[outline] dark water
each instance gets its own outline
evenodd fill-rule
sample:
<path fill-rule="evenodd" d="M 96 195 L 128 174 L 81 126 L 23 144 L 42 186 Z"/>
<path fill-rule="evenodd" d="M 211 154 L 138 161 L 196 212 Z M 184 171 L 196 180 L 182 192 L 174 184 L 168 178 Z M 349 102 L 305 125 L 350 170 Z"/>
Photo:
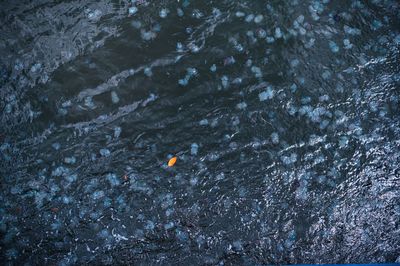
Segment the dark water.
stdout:
<path fill-rule="evenodd" d="M 400 262 L 400 115 L 399 111 L 400 65 L 400 6 L 398 1 L 315 1 L 202 1 L 198 0 L 164 1 L 0 1 L 0 52 L 1 56 L 0 125 L 0 161 L 1 187 L 0 202 L 1 262 L 11 265 L 72 265 L 89 263 L 95 265 L 147 264 L 174 265 L 254 265 L 299 263 Z M 167 168 L 168 158 L 178 156 L 176 166 Z"/>

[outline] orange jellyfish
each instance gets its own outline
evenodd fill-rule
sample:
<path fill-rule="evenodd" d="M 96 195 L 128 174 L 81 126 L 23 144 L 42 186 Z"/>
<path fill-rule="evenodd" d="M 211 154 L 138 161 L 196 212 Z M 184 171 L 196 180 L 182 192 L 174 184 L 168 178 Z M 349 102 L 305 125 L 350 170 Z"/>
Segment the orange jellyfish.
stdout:
<path fill-rule="evenodd" d="M 175 162 L 176 164 L 177 158 L 176 156 L 172 157 L 168 162 L 168 166 L 170 167 L 174 166 Z"/>

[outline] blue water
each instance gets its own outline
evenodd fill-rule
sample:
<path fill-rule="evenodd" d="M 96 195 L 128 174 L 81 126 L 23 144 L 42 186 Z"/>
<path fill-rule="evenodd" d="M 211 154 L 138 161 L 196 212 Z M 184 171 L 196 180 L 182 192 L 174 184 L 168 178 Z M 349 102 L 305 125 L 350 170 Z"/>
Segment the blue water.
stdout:
<path fill-rule="evenodd" d="M 320 0 L 264 1 L 137 0 L 133 1 L 4 1 L 0 2 L 0 177 L 2 187 L 0 195 L 0 259 L 4 265 L 252 265 L 324 263 L 400 263 L 400 114 L 399 109 L 400 67 L 400 4 L 395 0 L 349 1 Z M 173 168 L 166 165 L 172 156 L 179 158 Z"/>

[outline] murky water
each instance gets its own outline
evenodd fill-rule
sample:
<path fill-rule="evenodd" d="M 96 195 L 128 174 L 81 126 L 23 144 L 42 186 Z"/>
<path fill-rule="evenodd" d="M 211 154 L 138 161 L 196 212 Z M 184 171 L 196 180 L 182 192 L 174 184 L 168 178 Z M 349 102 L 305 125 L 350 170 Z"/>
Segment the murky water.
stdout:
<path fill-rule="evenodd" d="M 400 4 L 396 0 L 346 1 L 231 1 L 170 1 L 44 1 L 0 1 L 0 19 L 1 88 L 0 94 L 1 260 L 11 265 L 139 264 L 182 265 L 251 265 L 297 263 L 400 262 L 400 114 L 399 109 L 400 67 Z M 166 164 L 173 155 L 179 158 L 172 168 Z"/>

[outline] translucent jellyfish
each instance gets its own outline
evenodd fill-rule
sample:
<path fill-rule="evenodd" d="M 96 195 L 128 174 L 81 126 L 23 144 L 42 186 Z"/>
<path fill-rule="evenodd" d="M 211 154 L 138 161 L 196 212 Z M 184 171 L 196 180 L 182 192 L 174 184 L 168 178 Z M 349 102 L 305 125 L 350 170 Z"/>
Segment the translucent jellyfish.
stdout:
<path fill-rule="evenodd" d="M 71 107 L 72 105 L 72 101 L 70 100 L 63 102 L 62 105 L 63 108 Z"/>
<path fill-rule="evenodd" d="M 234 116 L 233 118 L 232 116 L 232 125 L 235 126 L 239 125 L 240 123 L 239 117 L 238 116 Z"/>
<path fill-rule="evenodd" d="M 64 158 L 64 162 L 67 164 L 75 164 L 76 162 L 76 158 L 73 156 L 69 157 Z"/>
<path fill-rule="evenodd" d="M 59 114 L 63 116 L 67 115 L 68 112 L 69 111 L 64 108 L 59 108 L 58 111 Z"/>
<path fill-rule="evenodd" d="M 335 42 L 330 40 L 329 43 L 329 47 L 332 52 L 335 53 L 339 52 L 339 47 Z"/>
<path fill-rule="evenodd" d="M 225 75 L 221 77 L 221 81 L 223 88 L 227 88 L 229 84 L 229 80 L 227 76 Z"/>
<path fill-rule="evenodd" d="M 252 66 L 251 69 L 251 73 L 252 71 L 255 75 L 255 77 L 260 78 L 262 77 L 262 72 L 260 68 L 256 66 Z"/>
<path fill-rule="evenodd" d="M 352 45 L 349 39 L 345 39 L 344 38 L 343 43 L 345 47 L 345 49 L 351 49 L 353 47 L 353 43 Z"/>
<path fill-rule="evenodd" d="M 166 18 L 168 16 L 169 10 L 166 8 L 164 8 L 160 10 L 159 15 L 161 18 Z"/>
<path fill-rule="evenodd" d="M 301 200 L 306 200 L 308 196 L 308 191 L 307 184 L 308 184 L 307 180 L 303 179 L 301 180 L 300 181 L 300 186 L 297 188 L 296 193 L 296 199 Z"/>
<path fill-rule="evenodd" d="M 291 67 L 294 68 L 298 66 L 300 62 L 298 59 L 293 59 L 290 63 Z"/>
<path fill-rule="evenodd" d="M 175 211 L 174 212 L 174 208 L 169 208 L 165 211 L 165 215 L 168 217 L 172 215 Z"/>
<path fill-rule="evenodd" d="M 181 8 L 177 8 L 177 15 L 180 17 L 184 16 L 184 12 Z"/>
<path fill-rule="evenodd" d="M 176 236 L 179 241 L 183 242 L 187 242 L 189 239 L 189 234 L 188 236 L 187 232 L 176 229 Z"/>
<path fill-rule="evenodd" d="M 196 155 L 198 154 L 198 150 L 199 146 L 197 143 L 192 143 L 191 146 L 191 155 L 195 156 Z"/>
<path fill-rule="evenodd" d="M 216 180 L 223 180 L 225 177 L 224 173 L 223 172 L 219 173 L 216 177 Z"/>
<path fill-rule="evenodd" d="M 323 95 L 319 97 L 319 101 L 322 102 L 328 102 L 330 98 L 329 95 Z"/>
<path fill-rule="evenodd" d="M 60 149 L 61 145 L 60 143 L 53 143 L 52 145 L 53 149 L 58 150 Z"/>
<path fill-rule="evenodd" d="M 266 38 L 266 42 L 270 44 L 271 43 L 275 42 L 275 38 L 271 36 L 267 36 Z"/>
<path fill-rule="evenodd" d="M 283 37 L 283 34 L 280 28 L 278 26 L 275 30 L 275 31 L 274 35 L 276 39 L 279 39 Z"/>
<path fill-rule="evenodd" d="M 99 237 L 105 239 L 109 238 L 110 236 L 110 235 L 107 229 L 102 229 L 104 230 L 101 230 L 98 234 Z"/>
<path fill-rule="evenodd" d="M 103 201 L 103 206 L 106 208 L 110 207 L 112 205 L 112 201 L 111 198 L 107 197 L 105 197 Z"/>
<path fill-rule="evenodd" d="M 15 194 L 20 194 L 22 191 L 21 187 L 17 186 L 13 186 L 10 191 L 12 193 L 10 194 L 17 195 Z"/>
<path fill-rule="evenodd" d="M 151 31 L 147 31 L 142 29 L 141 32 L 141 38 L 146 41 L 149 41 L 155 38 L 156 37 L 156 33 Z"/>
<path fill-rule="evenodd" d="M 164 229 L 166 230 L 170 230 L 170 229 L 174 228 L 175 225 L 174 222 L 172 222 L 172 221 L 164 225 Z"/>
<path fill-rule="evenodd" d="M 254 18 L 254 22 L 258 24 L 259 22 L 260 24 L 263 19 L 263 15 L 260 14 L 258 15 Z"/>
<path fill-rule="evenodd" d="M 131 24 L 134 28 L 139 29 L 142 27 L 142 23 L 140 21 L 136 20 L 135 20 L 131 22 Z"/>
<path fill-rule="evenodd" d="M 291 230 L 288 235 L 288 237 L 285 241 L 285 247 L 288 248 L 292 248 L 292 247 L 296 240 L 296 234 L 294 230 Z"/>
<path fill-rule="evenodd" d="M 265 101 L 269 99 L 272 99 L 274 96 L 274 92 L 272 88 L 272 87 L 269 86 L 265 91 L 260 93 L 258 96 L 259 96 L 259 100 L 261 101 Z"/>
<path fill-rule="evenodd" d="M 187 86 L 189 81 L 186 76 L 185 78 L 181 79 L 178 80 L 178 84 L 182 86 Z"/>
<path fill-rule="evenodd" d="M 176 45 L 176 50 L 179 52 L 183 52 L 183 48 L 184 48 L 183 44 L 180 42 L 179 41 Z"/>
<path fill-rule="evenodd" d="M 131 15 L 133 15 L 137 13 L 138 9 L 136 6 L 133 6 L 128 9 L 128 13 Z"/>
<path fill-rule="evenodd" d="M 245 13 L 240 11 L 238 11 L 235 13 L 236 17 L 244 17 L 245 15 Z"/>
<path fill-rule="evenodd" d="M 17 250 L 13 248 L 6 250 L 5 255 L 8 260 L 16 260 L 18 258 L 18 254 L 19 255 Z M 11 263 L 10 265 L 12 265 Z"/>
<path fill-rule="evenodd" d="M 69 174 L 71 175 L 66 175 L 65 178 L 66 181 L 70 183 L 71 183 L 77 180 L 77 176 L 78 178 L 77 174 Z"/>
<path fill-rule="evenodd" d="M 204 236 L 203 235 L 199 235 L 196 239 L 196 242 L 198 246 L 198 248 L 201 248 L 206 242 L 206 240 Z"/>
<path fill-rule="evenodd" d="M 154 222 L 150 220 L 148 220 L 145 225 L 144 228 L 147 230 L 154 230 L 155 226 Z"/>
<path fill-rule="evenodd" d="M 92 109 L 95 108 L 95 105 L 91 96 L 89 96 L 85 98 L 84 102 L 85 106 L 86 106 Z"/>
<path fill-rule="evenodd" d="M 190 78 L 191 77 L 198 75 L 198 72 L 196 68 L 189 68 L 191 67 L 187 68 L 187 74 Z"/>
<path fill-rule="evenodd" d="M 254 14 L 250 14 L 246 16 L 245 20 L 246 22 L 250 22 L 254 20 Z"/>
<path fill-rule="evenodd" d="M 198 181 L 198 178 L 196 177 L 194 177 L 189 180 L 191 181 L 189 181 L 192 186 L 193 186 L 197 185 Z"/>
<path fill-rule="evenodd" d="M 231 65 L 235 63 L 236 61 L 233 56 L 230 56 L 224 59 L 224 66 Z"/>
<path fill-rule="evenodd" d="M 112 187 L 120 185 L 120 181 L 114 173 L 110 173 L 106 175 L 106 178 Z"/>
<path fill-rule="evenodd" d="M 151 77 L 153 74 L 151 68 L 147 67 L 144 69 L 144 73 L 147 77 Z"/>
<path fill-rule="evenodd" d="M 114 138 L 119 138 L 120 135 L 122 131 L 121 127 L 114 127 Z"/>
<path fill-rule="evenodd" d="M 291 163 L 295 163 L 297 160 L 298 155 L 295 153 L 291 153 L 290 157 Z"/>
<path fill-rule="evenodd" d="M 91 11 L 88 13 L 88 18 L 91 20 L 95 20 L 101 17 L 102 13 L 101 11 L 96 9 L 97 10 Z"/>
<path fill-rule="evenodd" d="M 237 109 L 242 110 L 246 109 L 247 108 L 247 104 L 244 102 L 240 102 L 242 103 L 238 103 L 236 106 Z"/>
<path fill-rule="evenodd" d="M 56 221 L 50 225 L 51 229 L 55 231 L 61 229 L 62 225 L 59 221 Z"/>
<path fill-rule="evenodd" d="M 258 29 L 256 32 L 258 38 L 263 39 L 266 37 L 267 37 L 267 32 L 263 29 Z"/>
<path fill-rule="evenodd" d="M 216 72 L 217 68 L 215 64 L 213 64 L 210 68 L 211 73 L 212 72 Z"/>
<path fill-rule="evenodd" d="M 189 44 L 188 47 L 192 53 L 198 53 L 200 51 L 200 47 L 198 45 L 194 44 Z"/>
<path fill-rule="evenodd" d="M 104 148 L 102 148 L 101 150 L 100 148 L 100 153 L 103 157 L 107 157 L 111 155 L 111 153 L 108 149 Z"/>
<path fill-rule="evenodd" d="M 95 191 L 92 195 L 93 200 L 97 200 L 105 196 L 105 195 L 104 191 L 100 190 L 96 190 L 98 191 Z"/>
<path fill-rule="evenodd" d="M 326 80 L 330 79 L 331 75 L 331 72 L 329 70 L 325 70 L 322 74 L 322 78 L 325 80 Z"/>
<path fill-rule="evenodd" d="M 372 30 L 376 30 L 380 29 L 383 25 L 381 21 L 375 19 L 372 21 L 371 28 Z"/>
<path fill-rule="evenodd" d="M 349 141 L 348 137 L 344 136 L 341 136 L 339 140 L 339 146 L 340 148 L 344 148 L 348 146 Z"/>
<path fill-rule="evenodd" d="M 64 196 L 66 195 L 62 196 L 62 202 L 65 204 L 69 204 L 73 202 L 73 198 L 72 198 L 68 196 Z"/>
<path fill-rule="evenodd" d="M 5 112 L 7 113 L 11 113 L 12 111 L 12 105 L 9 103 L 8 103 L 5 108 Z"/>
<path fill-rule="evenodd" d="M 306 97 L 302 97 L 301 100 L 301 104 L 307 104 L 311 102 L 311 97 L 309 96 L 304 96 Z"/>
<path fill-rule="evenodd" d="M 273 144 L 278 144 L 279 142 L 279 137 L 278 133 L 275 132 L 271 134 L 271 140 Z"/>
<path fill-rule="evenodd" d="M 57 167 L 54 171 L 53 169 L 52 174 L 54 176 L 62 176 L 64 174 L 69 172 L 69 169 L 62 166 Z"/>

